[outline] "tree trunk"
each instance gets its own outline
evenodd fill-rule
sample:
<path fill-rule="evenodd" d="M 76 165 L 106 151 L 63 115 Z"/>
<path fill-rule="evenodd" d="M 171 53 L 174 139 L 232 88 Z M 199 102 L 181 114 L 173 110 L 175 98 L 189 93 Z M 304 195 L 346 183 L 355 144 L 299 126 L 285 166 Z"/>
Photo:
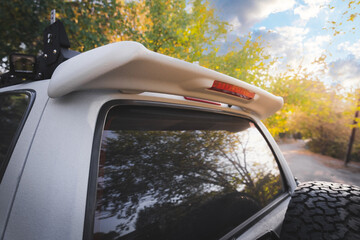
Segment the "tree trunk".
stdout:
<path fill-rule="evenodd" d="M 359 112 L 360 111 L 356 110 L 354 119 L 353 121 L 353 125 L 354 125 L 352 129 L 348 146 L 348 148 L 345 159 L 344 164 L 346 167 L 351 158 L 352 147 L 355 139 L 356 130 L 357 126 L 356 127 L 357 121 L 358 116 L 359 118 Z M 360 99 L 359 97 L 357 105 L 357 110 L 360 106 Z"/>

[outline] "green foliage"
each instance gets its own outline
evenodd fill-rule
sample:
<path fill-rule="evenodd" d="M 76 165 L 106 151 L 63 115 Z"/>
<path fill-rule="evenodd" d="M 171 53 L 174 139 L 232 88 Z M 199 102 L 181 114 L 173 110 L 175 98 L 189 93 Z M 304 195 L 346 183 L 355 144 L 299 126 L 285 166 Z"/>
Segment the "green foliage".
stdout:
<path fill-rule="evenodd" d="M 338 94 L 334 91 L 330 91 L 321 98 L 320 97 L 321 102 L 314 102 L 319 108 L 319 114 L 303 114 L 297 118 L 302 120 L 298 127 L 302 129 L 303 136 L 311 140 L 308 144 L 310 150 L 326 155 L 328 155 L 340 159 L 344 159 L 348 147 L 351 129 L 355 126 L 351 124 L 353 121 L 357 99 L 355 93 L 349 94 Z M 357 139 L 353 148 L 353 153 L 355 153 L 357 148 L 356 146 L 360 146 L 360 138 Z M 353 160 L 360 159 L 355 157 Z"/>
<path fill-rule="evenodd" d="M 208 68 L 212 69 L 249 83 L 263 88 L 267 88 L 268 83 L 268 71 L 273 62 L 269 60 L 271 58 L 264 51 L 261 38 L 253 39 L 249 34 L 242 42 L 238 38 L 233 44 L 233 49 L 225 54 L 219 56 L 216 49 L 205 55 L 200 60 L 200 64 Z"/>
<path fill-rule="evenodd" d="M 294 71 L 290 71 L 284 75 L 280 75 L 272 85 L 272 92 L 283 97 L 285 102 L 284 106 L 279 112 L 265 120 L 265 124 L 269 127 L 269 129 L 275 136 L 281 133 L 281 135 L 292 135 L 299 134 L 305 139 L 309 140 L 307 145 L 311 151 L 330 156 L 340 159 L 344 158 L 348 145 L 351 129 L 354 125 L 351 124 L 353 120 L 357 98 L 355 93 L 349 93 L 345 94 L 341 89 L 335 88 L 328 88 L 317 78 L 315 73 L 305 71 L 300 69 L 294 73 Z"/>
<path fill-rule="evenodd" d="M 331 98 L 323 82 L 316 78 L 316 73 L 311 72 L 299 65 L 298 69 L 289 69 L 286 73 L 279 74 L 271 79 L 271 83 L 268 90 L 274 94 L 283 97 L 284 101 L 284 107 L 274 115 L 265 120 L 265 124 L 269 127 L 270 131 L 273 135 L 277 135 L 280 133 L 288 132 L 293 133 L 302 132 L 303 129 L 299 127 L 298 119 L 297 116 L 301 113 L 305 113 L 309 115 L 319 115 L 328 119 L 328 108 L 327 104 L 331 104 Z"/>
<path fill-rule="evenodd" d="M 123 40 L 131 40 L 141 42 L 151 50 L 189 61 L 197 61 L 204 51 L 215 46 L 215 41 L 224 36 L 227 31 L 225 22 L 220 21 L 207 1 L 194 0 L 189 2 L 193 8 L 186 10 L 186 0 L 149 1 L 145 0 L 127 2 L 113 0 L 109 1 L 89 0 L 82 1 L 38 0 L 21 1 L 0 1 L 0 23 L 1 29 L 0 58 L 2 59 L 12 52 L 19 52 L 37 54 L 42 47 L 42 32 L 49 23 L 49 15 L 52 8 L 57 10 L 57 18 L 63 21 L 73 50 L 84 51 L 112 42 Z"/>
<path fill-rule="evenodd" d="M 117 9 L 122 6 L 114 0 L 110 1 L 87 0 L 83 1 L 37 0 L 28 0 L 24 1 L 17 0 L 13 1 L 0 1 L 0 27 L 1 25 L 0 58 L 2 59 L 13 52 L 21 52 L 31 54 L 38 54 L 42 46 L 42 33 L 45 27 L 49 25 L 50 11 L 55 8 L 57 12 L 57 18 L 63 21 L 71 43 L 71 48 L 75 50 L 84 51 L 109 42 L 108 36 L 119 26 L 117 23 L 120 16 L 117 12 Z M 6 66 L 3 62 L 2 66 Z"/>
<path fill-rule="evenodd" d="M 308 145 L 309 149 L 315 152 L 341 159 L 343 159 L 345 155 L 350 134 L 350 129 L 348 126 L 347 128 L 348 122 L 352 120 L 344 118 L 342 114 L 336 111 L 336 109 L 331 109 L 330 115 L 332 115 L 331 120 L 327 119 L 320 115 L 303 116 L 303 120 L 301 126 L 299 126 L 304 134 L 305 137 L 311 139 Z"/>
<path fill-rule="evenodd" d="M 226 28 L 227 24 L 219 19 L 216 15 L 214 9 L 211 8 L 208 1 L 194 0 L 195 1 L 175 0 L 156 0 L 154 1 L 144 0 L 132 2 L 131 9 L 128 14 L 132 20 L 131 24 L 132 32 L 128 36 L 122 35 L 126 39 L 138 41 L 151 50 L 191 62 L 198 61 L 205 51 L 216 47 L 215 41 L 224 37 L 227 31 Z M 117 34 L 121 34 L 119 31 Z"/>

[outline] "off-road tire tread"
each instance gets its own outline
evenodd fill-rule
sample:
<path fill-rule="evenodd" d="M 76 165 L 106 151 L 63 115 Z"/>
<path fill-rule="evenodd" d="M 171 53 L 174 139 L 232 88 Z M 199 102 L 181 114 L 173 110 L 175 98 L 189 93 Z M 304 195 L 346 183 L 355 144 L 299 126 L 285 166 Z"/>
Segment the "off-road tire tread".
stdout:
<path fill-rule="evenodd" d="M 280 239 L 287 239 L 291 240 L 296 239 L 307 240 L 314 239 L 335 240 L 339 239 L 352 240 L 360 240 L 360 187 L 334 183 L 322 182 L 307 182 L 299 185 L 293 194 L 287 210 L 280 235 Z"/>

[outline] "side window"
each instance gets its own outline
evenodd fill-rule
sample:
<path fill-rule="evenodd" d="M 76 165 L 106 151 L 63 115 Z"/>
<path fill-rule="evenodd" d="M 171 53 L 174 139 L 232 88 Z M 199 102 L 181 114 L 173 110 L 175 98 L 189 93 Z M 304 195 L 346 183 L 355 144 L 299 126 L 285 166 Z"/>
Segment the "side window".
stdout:
<path fill-rule="evenodd" d="M 284 189 L 278 165 L 272 152 L 262 135 L 251 121 L 238 117 L 204 112 L 156 107 L 133 107 L 120 106 L 111 109 L 107 115 L 102 137 L 97 184 L 97 196 L 93 235 L 94 239 L 217 239 L 225 235 L 274 200 Z"/>
<path fill-rule="evenodd" d="M 7 92 L 5 93 L 0 93 L 0 157 L 0 181 L 2 177 L 7 165 L 18 137 L 18 133 L 19 133 L 22 127 L 22 119 L 25 119 L 26 111 L 30 103 L 30 98 L 29 94 L 25 93 L 13 92 Z"/>

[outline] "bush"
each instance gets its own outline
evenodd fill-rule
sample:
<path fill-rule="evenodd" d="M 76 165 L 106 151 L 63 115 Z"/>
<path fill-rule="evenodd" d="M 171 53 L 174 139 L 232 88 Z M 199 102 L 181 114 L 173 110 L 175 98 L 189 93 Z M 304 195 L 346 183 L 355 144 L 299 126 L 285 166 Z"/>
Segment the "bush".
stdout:
<path fill-rule="evenodd" d="M 343 159 L 345 155 L 347 150 L 347 146 L 346 142 L 338 141 L 330 139 L 325 139 L 327 140 L 321 139 L 315 139 L 311 140 L 306 144 L 310 151 L 333 157 L 339 159 Z"/>
<path fill-rule="evenodd" d="M 307 146 L 309 149 L 311 151 L 339 159 L 344 159 L 348 146 L 349 139 L 351 131 L 351 127 L 349 127 L 349 123 L 351 123 L 351 118 L 343 114 L 335 111 L 339 109 L 329 109 L 329 113 L 328 111 L 327 114 L 305 114 L 307 113 L 298 114 L 293 120 L 293 126 L 295 126 L 301 134 L 303 138 L 308 139 Z M 358 159 L 358 155 L 354 157 Z M 360 148 L 360 142 L 359 144 L 359 150 Z"/>

